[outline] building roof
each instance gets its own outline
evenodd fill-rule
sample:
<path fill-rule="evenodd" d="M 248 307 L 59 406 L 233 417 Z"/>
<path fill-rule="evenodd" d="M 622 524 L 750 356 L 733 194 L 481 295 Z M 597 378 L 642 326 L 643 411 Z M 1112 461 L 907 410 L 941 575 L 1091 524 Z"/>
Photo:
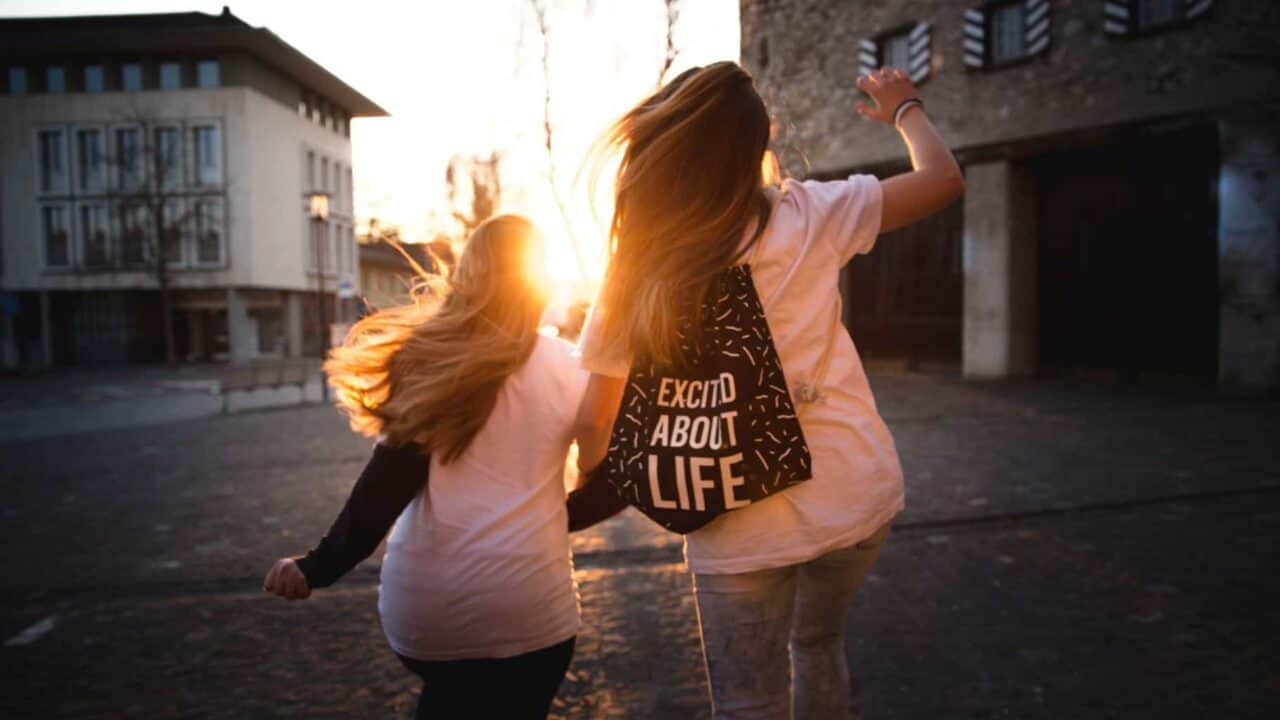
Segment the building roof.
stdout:
<path fill-rule="evenodd" d="M 413 273 L 413 268 L 399 251 L 387 242 L 379 240 L 371 242 L 360 242 L 358 246 L 358 258 L 361 266 L 374 266 L 398 272 Z M 426 245 L 418 243 L 401 243 L 400 246 L 420 265 L 430 272 L 434 266 Z"/>
<path fill-rule="evenodd" d="M 222 14 L 214 15 L 199 12 L 20 18 L 0 19 L 0 55 L 68 53 L 81 55 L 98 52 L 115 53 L 212 52 L 230 50 L 246 51 L 344 108 L 356 117 L 387 116 L 388 112 L 267 29 L 251 27 L 224 7 Z"/>

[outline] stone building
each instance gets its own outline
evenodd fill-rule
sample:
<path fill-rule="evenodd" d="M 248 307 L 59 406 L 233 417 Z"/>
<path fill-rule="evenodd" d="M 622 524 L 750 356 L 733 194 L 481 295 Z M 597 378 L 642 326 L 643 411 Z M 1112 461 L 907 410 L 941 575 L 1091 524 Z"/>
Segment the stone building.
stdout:
<path fill-rule="evenodd" d="M 882 178 L 909 168 L 906 148 L 891 128 L 859 118 L 852 109 L 861 94 L 852 83 L 859 71 L 885 64 L 902 66 L 916 79 L 932 119 L 966 171 L 966 197 L 922 224 L 882 236 L 875 251 L 846 268 L 846 322 L 864 355 L 955 366 L 971 377 L 1069 373 L 1137 380 L 1183 378 L 1231 389 L 1256 390 L 1280 387 L 1280 109 L 1280 4 L 1267 0 L 909 0 L 850 2 L 833 0 L 741 0 L 743 64 L 755 75 L 779 122 L 775 147 L 791 174 L 824 178 L 871 171 Z"/>
<path fill-rule="evenodd" d="M 166 355 L 161 281 L 170 288 L 170 317 L 177 359 L 243 362 L 259 356 L 295 356 L 320 352 L 322 317 L 339 323 L 355 303 L 337 301 L 359 291 L 353 217 L 350 124 L 353 117 L 386 115 L 383 109 L 266 29 L 251 27 L 225 10 L 219 15 L 192 13 L 15 19 L 0 20 L 0 340 L 3 368 L 161 361 Z M 327 215 L 311 211 L 313 194 L 327 196 Z"/>

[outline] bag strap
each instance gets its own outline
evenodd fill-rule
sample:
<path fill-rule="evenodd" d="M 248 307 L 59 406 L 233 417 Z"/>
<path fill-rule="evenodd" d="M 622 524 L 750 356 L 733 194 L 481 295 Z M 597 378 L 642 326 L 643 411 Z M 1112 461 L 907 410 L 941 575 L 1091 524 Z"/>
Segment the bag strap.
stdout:
<path fill-rule="evenodd" d="M 795 387 L 794 400 L 797 404 L 817 402 L 821 397 L 821 389 L 824 385 L 837 334 L 841 328 L 842 301 L 838 298 L 831 329 L 827 335 L 827 341 L 811 379 L 807 382 L 801 382 Z M 773 304 L 784 288 L 788 286 L 802 259 L 804 253 L 798 253 L 781 280 L 767 299 L 761 298 L 761 304 L 767 315 L 768 308 Z M 754 264 L 764 243 L 765 237 L 763 230 L 756 239 L 747 262 L 749 267 Z M 771 192 L 770 198 L 776 208 L 776 194 Z"/>

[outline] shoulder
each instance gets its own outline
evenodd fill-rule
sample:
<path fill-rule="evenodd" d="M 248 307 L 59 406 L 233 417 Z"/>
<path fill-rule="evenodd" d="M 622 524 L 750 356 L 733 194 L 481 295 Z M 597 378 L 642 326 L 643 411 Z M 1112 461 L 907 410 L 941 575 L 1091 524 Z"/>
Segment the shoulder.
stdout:
<path fill-rule="evenodd" d="M 547 335 L 539 335 L 531 359 L 535 360 L 540 364 L 562 371 L 580 370 L 580 361 L 576 346 L 558 337 Z"/>
<path fill-rule="evenodd" d="M 843 179 L 827 180 L 804 180 L 786 179 L 776 191 L 780 195 L 775 207 L 780 211 L 790 210 L 808 215 L 825 213 L 840 205 L 852 202 L 872 200 L 880 191 L 879 180 L 875 175 L 858 173 Z"/>

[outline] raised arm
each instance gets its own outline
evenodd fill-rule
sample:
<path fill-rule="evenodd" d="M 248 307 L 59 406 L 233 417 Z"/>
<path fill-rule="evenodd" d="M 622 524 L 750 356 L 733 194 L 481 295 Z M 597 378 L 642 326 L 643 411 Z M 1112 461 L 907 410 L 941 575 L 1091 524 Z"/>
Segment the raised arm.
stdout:
<path fill-rule="evenodd" d="M 920 105 L 913 104 L 901 113 L 897 129 L 908 148 L 913 170 L 882 180 L 883 201 L 880 233 L 887 232 L 918 221 L 944 208 L 964 193 L 964 179 L 959 165 Z M 903 71 L 897 68 L 882 68 L 857 79 L 856 86 L 872 97 L 874 105 L 858 102 L 856 111 L 866 118 L 892 125 L 894 112 L 904 100 L 919 97 L 917 90 Z"/>

